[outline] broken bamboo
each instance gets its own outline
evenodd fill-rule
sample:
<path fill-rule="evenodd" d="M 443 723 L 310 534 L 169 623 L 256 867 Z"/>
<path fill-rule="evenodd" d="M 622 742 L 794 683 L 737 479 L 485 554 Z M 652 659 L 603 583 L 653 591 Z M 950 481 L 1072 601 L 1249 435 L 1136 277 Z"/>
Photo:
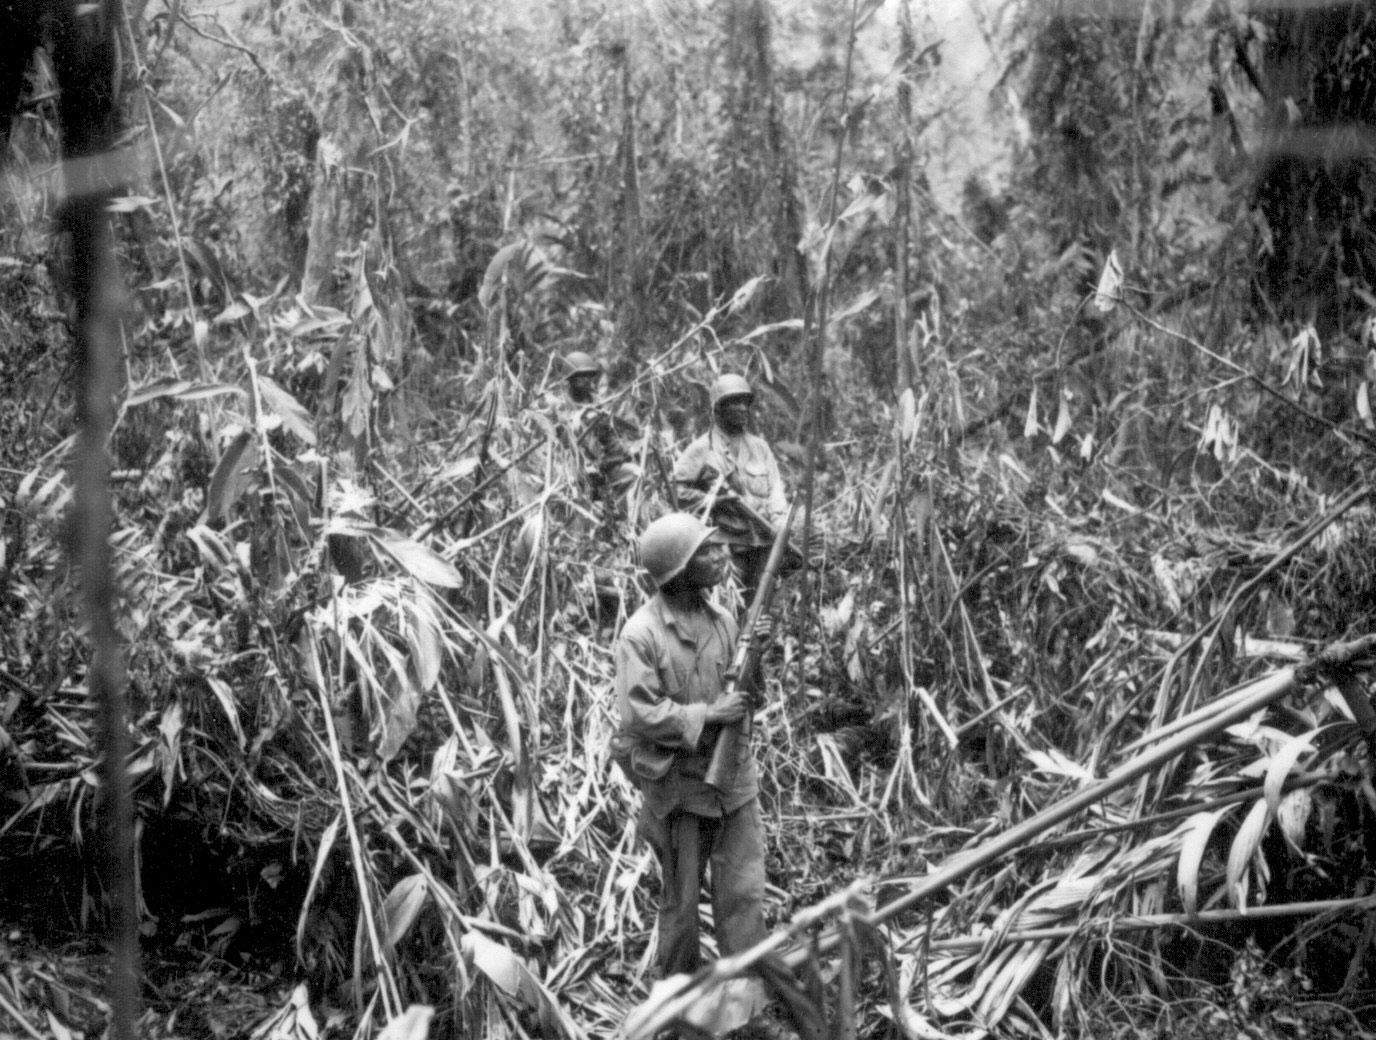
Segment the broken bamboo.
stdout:
<path fill-rule="evenodd" d="M 1243 688 L 1233 702 L 1212 716 L 1137 755 L 1100 781 L 1090 785 L 986 842 L 983 846 L 960 853 L 900 897 L 864 917 L 867 924 L 879 925 L 935 896 L 963 878 L 1013 852 L 1050 829 L 1167 762 L 1201 740 L 1223 730 L 1285 696 L 1296 687 L 1336 673 L 1346 673 L 1376 655 L 1376 633 L 1324 649 L 1308 661 L 1261 678 Z M 671 1024 L 713 985 L 750 970 L 754 965 L 773 954 L 788 968 L 795 970 L 810 958 L 832 951 L 842 939 L 835 929 L 806 945 L 780 951 L 800 926 L 797 918 L 788 930 L 774 933 L 744 952 L 716 961 L 661 995 L 657 1006 L 640 1008 L 627 1019 L 626 1029 L 629 1040 L 640 1040 Z M 806 914 L 813 921 L 822 905 L 835 909 L 850 903 L 850 898 L 841 904 L 833 897 Z M 854 886 L 845 891 L 853 899 Z"/>
<path fill-rule="evenodd" d="M 1106 935 L 1120 931 L 1149 930 L 1172 927 L 1186 928 L 1205 923 L 1236 922 L 1344 912 L 1350 910 L 1376 910 L 1376 899 L 1366 897 L 1199 911 L 1195 914 L 1169 913 L 1134 916 L 1110 916 L 1078 921 L 1074 924 L 1033 928 L 1002 933 L 994 929 L 985 934 L 933 940 L 927 948 L 935 952 L 975 952 L 989 945 L 1002 946 L 1020 943 L 1069 938 L 1096 930 Z"/>

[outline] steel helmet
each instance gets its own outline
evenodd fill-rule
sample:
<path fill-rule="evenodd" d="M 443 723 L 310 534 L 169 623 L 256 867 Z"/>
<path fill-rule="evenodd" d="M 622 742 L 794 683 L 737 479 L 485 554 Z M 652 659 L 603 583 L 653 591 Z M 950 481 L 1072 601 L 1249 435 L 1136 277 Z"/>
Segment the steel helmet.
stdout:
<path fill-rule="evenodd" d="M 725 399 L 742 396 L 754 398 L 754 391 L 750 384 L 743 376 L 732 373 L 720 375 L 711 387 L 711 404 L 714 409 Z"/>
<path fill-rule="evenodd" d="M 581 351 L 572 351 L 564 357 L 566 368 L 566 378 L 581 374 L 601 375 L 602 371 L 601 365 L 588 353 Z"/>
<path fill-rule="evenodd" d="M 656 588 L 661 588 L 682 572 L 698 548 L 715 533 L 715 529 L 691 514 L 676 512 L 660 517 L 646 527 L 639 538 L 639 557 L 641 565 L 647 570 Z"/>

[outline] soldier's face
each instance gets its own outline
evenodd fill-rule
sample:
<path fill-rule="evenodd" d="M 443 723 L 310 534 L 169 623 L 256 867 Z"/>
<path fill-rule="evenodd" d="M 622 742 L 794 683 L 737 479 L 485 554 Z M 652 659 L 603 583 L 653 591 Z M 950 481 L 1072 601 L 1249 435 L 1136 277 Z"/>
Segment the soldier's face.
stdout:
<path fill-rule="evenodd" d="M 724 399 L 717 404 L 718 423 L 725 432 L 732 435 L 738 435 L 746 431 L 754 399 L 746 396 L 738 396 Z"/>
<path fill-rule="evenodd" d="M 704 589 L 714 586 L 724 579 L 728 562 L 728 551 L 725 545 L 710 541 L 702 544 L 690 559 L 684 570 L 685 581 L 693 588 Z"/>
<path fill-rule="evenodd" d="M 571 399 L 576 402 L 583 403 L 591 402 L 595 392 L 598 377 L 595 373 L 580 373 L 570 376 L 568 380 L 568 392 Z"/>

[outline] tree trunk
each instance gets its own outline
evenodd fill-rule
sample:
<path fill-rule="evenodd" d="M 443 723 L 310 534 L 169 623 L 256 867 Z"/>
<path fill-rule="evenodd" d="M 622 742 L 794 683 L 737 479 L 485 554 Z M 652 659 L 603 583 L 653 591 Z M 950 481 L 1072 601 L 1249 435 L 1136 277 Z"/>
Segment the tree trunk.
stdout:
<path fill-rule="evenodd" d="M 375 181 L 371 153 L 377 145 L 366 102 L 366 73 L 363 53 L 356 46 L 342 45 L 332 56 L 325 71 L 330 84 L 318 114 L 321 134 L 317 149 L 311 198 L 308 242 L 302 281 L 302 295 L 307 302 L 344 308 L 344 285 L 338 274 L 342 257 L 362 247 L 372 222 Z"/>
<path fill-rule="evenodd" d="M 316 155 L 301 295 L 307 303 L 333 307 L 347 313 L 353 322 L 349 335 L 338 340 L 335 349 L 348 353 L 332 361 L 322 395 L 331 409 L 337 393 L 345 441 L 361 468 L 384 421 L 406 423 L 405 392 L 399 392 L 415 331 L 394 249 L 386 206 L 392 184 L 385 131 L 372 98 L 370 55 L 350 36 L 342 34 L 340 44 L 326 61 L 320 78 L 328 84 L 318 109 L 320 134 Z M 347 27 L 352 21 L 352 6 L 338 4 L 333 18 Z M 386 379 L 376 378 L 380 369 L 389 373 Z"/>
<path fill-rule="evenodd" d="M 763 220 L 764 263 L 754 263 L 746 256 L 744 266 L 747 270 L 767 268 L 773 277 L 765 299 L 766 316 L 771 320 L 800 316 L 808 293 L 806 264 L 797 249 L 803 233 L 796 172 L 786 144 L 773 79 L 771 15 L 768 0 L 727 0 L 725 7 L 727 143 L 731 168 L 733 200 L 738 213 L 737 227 L 748 230 L 756 221 Z M 737 249 L 750 245 L 738 242 Z"/>

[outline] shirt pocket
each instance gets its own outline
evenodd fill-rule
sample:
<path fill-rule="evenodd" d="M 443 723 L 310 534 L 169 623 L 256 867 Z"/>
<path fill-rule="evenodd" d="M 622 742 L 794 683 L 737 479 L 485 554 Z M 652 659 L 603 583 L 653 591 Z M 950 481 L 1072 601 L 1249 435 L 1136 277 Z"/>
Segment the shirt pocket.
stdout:
<path fill-rule="evenodd" d="M 663 663 L 660 670 L 660 677 L 665 696 L 670 700 L 681 704 L 692 703 L 691 689 L 692 679 L 691 669 L 683 662 L 670 658 Z"/>
<path fill-rule="evenodd" d="M 767 498 L 771 481 L 767 464 L 757 462 L 743 463 L 740 467 L 741 482 L 744 488 L 750 495 L 760 498 Z"/>

